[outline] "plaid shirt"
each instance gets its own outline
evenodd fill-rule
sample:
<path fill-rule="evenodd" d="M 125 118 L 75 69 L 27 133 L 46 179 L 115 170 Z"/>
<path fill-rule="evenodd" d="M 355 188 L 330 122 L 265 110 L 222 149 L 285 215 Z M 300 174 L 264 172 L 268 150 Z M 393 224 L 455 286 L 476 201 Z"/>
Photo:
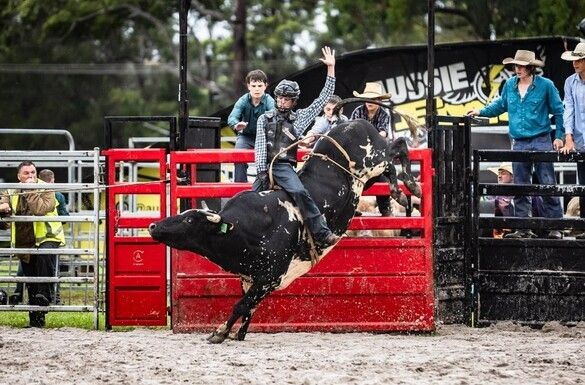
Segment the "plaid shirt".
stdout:
<path fill-rule="evenodd" d="M 388 134 L 388 138 L 391 138 L 393 136 L 389 129 L 390 125 L 390 118 L 388 113 L 384 109 L 380 107 L 372 119 L 368 119 L 368 112 L 364 103 L 356 108 L 355 108 L 351 115 L 350 120 L 361 119 L 367 120 L 369 122 L 380 132 L 384 131 Z"/>
<path fill-rule="evenodd" d="M 296 119 L 293 123 L 293 132 L 297 138 L 301 136 L 305 130 L 321 112 L 326 103 L 333 94 L 335 87 L 335 78 L 328 75 L 325 84 L 319 96 L 309 107 L 302 109 L 296 111 Z M 267 170 L 267 152 L 266 137 L 264 127 L 267 119 L 264 114 L 258 118 L 257 127 L 257 132 L 255 144 L 255 160 L 257 172 L 262 172 Z"/>

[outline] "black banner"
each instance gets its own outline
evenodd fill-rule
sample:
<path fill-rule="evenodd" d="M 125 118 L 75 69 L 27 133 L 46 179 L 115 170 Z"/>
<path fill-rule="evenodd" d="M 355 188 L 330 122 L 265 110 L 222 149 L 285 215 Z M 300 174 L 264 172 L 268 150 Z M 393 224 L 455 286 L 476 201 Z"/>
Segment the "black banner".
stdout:
<path fill-rule="evenodd" d="M 561 53 L 568 49 L 573 49 L 580 39 L 572 37 L 540 37 L 521 39 L 440 44 L 435 46 L 435 72 L 434 91 L 439 115 L 461 116 L 473 108 L 480 108 L 498 96 L 500 88 L 506 80 L 513 75 L 513 68 L 501 64 L 504 58 L 513 57 L 517 49 L 524 49 L 534 51 L 537 57 L 545 63 L 542 74 L 552 80 L 560 91 L 562 98 L 565 79 L 574 72 L 571 63 L 560 59 Z M 362 92 L 366 82 L 380 82 L 388 93 L 392 93 L 392 101 L 400 110 L 415 116 L 422 125 L 425 118 L 427 71 L 425 45 L 408 46 L 361 50 L 343 54 L 337 58 L 336 69 L 337 80 L 335 93 L 342 98 L 352 97 L 352 91 Z M 326 68 L 319 63 L 286 77 L 299 83 L 301 90 L 298 108 L 306 107 L 317 97 L 324 83 Z M 489 125 L 507 125 L 507 113 L 499 117 L 490 119 Z M 233 105 L 213 114 L 226 121 Z M 407 127 L 404 121 L 396 120 L 393 127 L 397 132 L 406 131 Z M 355 106 L 347 105 L 344 112 L 349 115 Z M 269 86 L 270 94 L 278 80 Z"/>

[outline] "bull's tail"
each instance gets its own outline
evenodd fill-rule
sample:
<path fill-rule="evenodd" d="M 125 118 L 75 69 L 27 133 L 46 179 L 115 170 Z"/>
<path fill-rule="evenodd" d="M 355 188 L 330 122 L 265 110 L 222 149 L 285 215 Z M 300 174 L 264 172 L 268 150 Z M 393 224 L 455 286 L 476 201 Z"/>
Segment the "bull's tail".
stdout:
<path fill-rule="evenodd" d="M 419 198 L 423 195 L 419 185 L 416 181 L 411 172 L 411 164 L 408 155 L 408 147 L 404 138 L 399 138 L 389 143 L 388 148 L 390 163 L 395 159 L 399 159 L 402 169 L 402 170 L 397 176 L 398 179 L 402 180 L 411 193 Z M 393 194 L 400 195 L 400 199 L 396 199 L 400 202 L 406 198 L 402 196 L 402 190 L 398 192 L 393 191 Z"/>

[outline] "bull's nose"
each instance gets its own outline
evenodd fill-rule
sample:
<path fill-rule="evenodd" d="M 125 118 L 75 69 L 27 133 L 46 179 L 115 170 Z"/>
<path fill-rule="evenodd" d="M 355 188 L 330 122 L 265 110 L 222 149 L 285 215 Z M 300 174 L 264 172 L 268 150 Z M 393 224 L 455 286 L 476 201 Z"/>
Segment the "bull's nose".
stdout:
<path fill-rule="evenodd" d="M 153 233 L 151 232 L 155 229 L 156 225 L 155 223 L 151 223 L 148 228 L 149 233 Z"/>

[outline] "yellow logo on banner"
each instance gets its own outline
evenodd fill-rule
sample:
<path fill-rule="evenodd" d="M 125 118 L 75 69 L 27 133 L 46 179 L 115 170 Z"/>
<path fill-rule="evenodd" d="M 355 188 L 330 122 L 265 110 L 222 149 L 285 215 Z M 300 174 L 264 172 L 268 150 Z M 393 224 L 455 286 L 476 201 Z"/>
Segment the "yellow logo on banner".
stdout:
<path fill-rule="evenodd" d="M 438 115 L 457 116 L 463 116 L 469 111 L 475 108 L 481 108 L 499 96 L 499 91 L 502 85 L 513 73 L 500 64 L 481 68 L 470 81 L 464 63 L 460 62 L 441 67 L 435 69 L 435 78 L 434 89 Z M 407 76 L 401 75 L 395 78 L 389 78 L 384 81 L 387 91 L 393 94 L 392 100 L 399 110 L 414 116 L 422 125 L 425 121 L 426 107 L 426 91 L 425 86 L 427 77 L 426 73 L 412 73 Z M 490 125 L 507 125 L 508 117 L 507 113 L 488 120 Z M 395 126 L 395 131 L 400 132 L 408 129 L 407 123 L 403 120 L 397 120 Z M 486 75 L 489 82 L 489 88 L 485 81 Z"/>

